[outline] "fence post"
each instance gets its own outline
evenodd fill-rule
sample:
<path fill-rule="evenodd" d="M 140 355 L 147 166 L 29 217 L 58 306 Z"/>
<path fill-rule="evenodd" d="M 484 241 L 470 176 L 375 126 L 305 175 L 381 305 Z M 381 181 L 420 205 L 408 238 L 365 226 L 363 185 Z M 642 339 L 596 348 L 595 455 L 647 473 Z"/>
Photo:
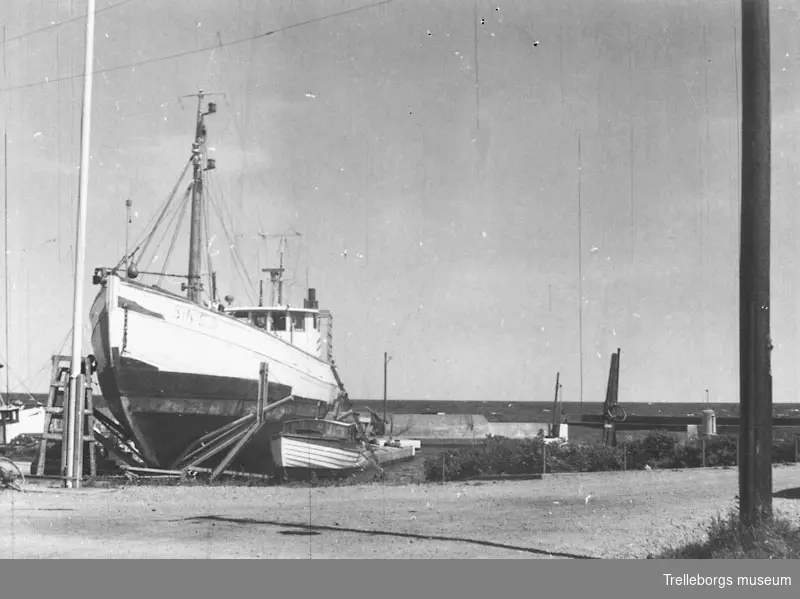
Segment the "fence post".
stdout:
<path fill-rule="evenodd" d="M 446 455 L 444 451 L 442 454 L 442 484 L 445 484 L 445 475 L 446 459 Z"/>
<path fill-rule="evenodd" d="M 628 447 L 627 442 L 623 442 L 623 471 L 626 472 L 627 470 L 627 459 Z"/>
<path fill-rule="evenodd" d="M 546 473 L 546 444 L 543 439 L 542 442 L 542 474 L 543 478 Z"/>
<path fill-rule="evenodd" d="M 701 442 L 702 464 L 702 468 L 706 468 L 706 439 L 702 437 Z"/>

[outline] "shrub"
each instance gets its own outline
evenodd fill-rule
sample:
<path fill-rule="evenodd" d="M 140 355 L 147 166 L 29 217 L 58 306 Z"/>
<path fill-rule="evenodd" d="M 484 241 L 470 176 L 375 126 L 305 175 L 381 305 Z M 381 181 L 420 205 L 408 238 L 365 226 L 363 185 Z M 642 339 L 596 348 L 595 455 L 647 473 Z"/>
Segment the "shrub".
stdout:
<path fill-rule="evenodd" d="M 796 458 L 795 454 L 796 450 L 794 433 L 785 433 L 783 434 L 774 434 L 772 444 L 772 459 L 773 463 L 785 463 L 794 462 Z"/>
<path fill-rule="evenodd" d="M 666 432 L 658 430 L 652 433 L 643 439 L 638 440 L 633 443 L 631 449 L 634 457 L 632 466 L 635 468 L 643 468 L 648 464 L 651 468 L 662 467 L 669 467 L 674 462 L 678 443 L 677 439 Z"/>
<path fill-rule="evenodd" d="M 442 456 L 442 460 L 436 464 L 440 470 L 437 477 L 435 471 L 433 475 L 436 479 L 451 480 L 455 480 L 469 477 L 481 474 L 483 469 L 481 457 L 474 452 L 467 454 L 452 450 L 447 452 Z"/>
<path fill-rule="evenodd" d="M 784 518 L 776 517 L 765 521 L 754 527 L 741 529 L 738 510 L 733 509 L 725 517 L 715 516 L 708 527 L 708 538 L 702 542 L 692 542 L 680 547 L 666 549 L 656 556 L 650 554 L 649 559 L 800 559 L 800 528 Z"/>
<path fill-rule="evenodd" d="M 603 444 L 600 444 L 587 448 L 590 460 L 590 467 L 589 471 L 610 471 L 623 470 L 625 464 L 624 449 L 620 447 L 611 447 Z"/>
<path fill-rule="evenodd" d="M 591 448 L 585 445 L 581 445 L 565 443 L 553 443 L 548 446 L 546 456 L 548 472 L 588 472 L 592 470 L 592 453 Z"/>
<path fill-rule="evenodd" d="M 736 436 L 730 435 L 723 435 L 707 439 L 705 444 L 706 460 L 706 465 L 710 467 L 716 467 L 725 466 L 732 467 L 738 465 L 737 447 L 738 449 L 738 440 Z M 695 467 L 702 466 L 702 459 L 694 465 Z"/>
<path fill-rule="evenodd" d="M 613 471 L 652 468 L 694 468 L 703 466 L 703 451 L 707 467 L 737 466 L 737 436 L 721 435 L 702 440 L 698 439 L 681 442 L 664 431 L 656 431 L 642 439 L 616 447 L 597 444 L 551 443 L 546 448 L 546 473 Z M 544 442 L 541 437 L 523 440 L 492 436 L 479 445 L 450 449 L 435 457 L 426 457 L 424 463 L 425 481 L 439 481 L 446 480 L 460 480 L 481 475 L 502 475 L 537 474 L 542 472 L 542 447 Z M 794 462 L 794 435 L 775 435 L 772 447 L 772 463 Z"/>

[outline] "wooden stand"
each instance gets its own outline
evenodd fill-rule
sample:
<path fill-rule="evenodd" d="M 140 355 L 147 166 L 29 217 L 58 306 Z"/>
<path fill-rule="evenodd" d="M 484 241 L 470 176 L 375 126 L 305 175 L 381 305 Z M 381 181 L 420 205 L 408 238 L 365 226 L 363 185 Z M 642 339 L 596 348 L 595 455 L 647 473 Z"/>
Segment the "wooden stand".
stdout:
<path fill-rule="evenodd" d="M 59 477 L 65 477 L 67 468 L 66 437 L 73 429 L 65 419 L 65 401 L 69 386 L 70 364 L 70 356 L 54 355 L 52 359 L 52 374 L 45 412 L 44 427 L 37 458 L 33 466 L 37 476 L 44 476 L 47 456 L 47 445 L 49 441 L 61 442 L 61 456 Z M 84 398 L 80 407 L 82 413 L 76 417 L 75 423 L 82 426 L 81 443 L 77 443 L 75 449 L 75 463 L 79 465 L 74 478 L 82 480 L 84 472 L 83 462 L 84 446 L 88 442 L 90 478 L 96 477 L 97 465 L 94 441 L 94 414 L 91 383 L 83 384 L 84 377 L 80 376 L 78 384 L 78 396 Z"/>
<path fill-rule="evenodd" d="M 241 452 L 246 445 L 265 426 L 265 414 L 295 400 L 291 396 L 266 406 L 268 379 L 268 364 L 263 361 L 260 365 L 258 394 L 256 411 L 209 433 L 193 442 L 175 461 L 172 466 L 172 471 L 203 471 L 208 469 L 201 469 L 200 465 L 230 447 L 229 451 L 216 467 L 211 470 L 210 480 L 215 481 L 224 473 L 229 465 Z"/>

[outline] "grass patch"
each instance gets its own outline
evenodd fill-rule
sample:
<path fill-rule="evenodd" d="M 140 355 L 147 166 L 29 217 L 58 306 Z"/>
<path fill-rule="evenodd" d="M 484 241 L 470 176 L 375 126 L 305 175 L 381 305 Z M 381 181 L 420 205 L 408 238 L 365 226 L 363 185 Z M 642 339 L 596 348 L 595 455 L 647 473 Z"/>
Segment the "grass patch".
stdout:
<path fill-rule="evenodd" d="M 702 542 L 692 542 L 680 547 L 664 549 L 659 555 L 649 555 L 647 559 L 800 559 L 800 528 L 794 523 L 782 517 L 774 517 L 757 526 L 745 529 L 740 526 L 739 513 L 735 508 L 726 516 L 715 516 L 708 528 L 708 539 Z"/>
<path fill-rule="evenodd" d="M 704 439 L 681 441 L 664 431 L 656 431 L 641 439 L 611 447 L 597 443 L 592 444 L 560 442 L 545 445 L 543 438 L 525 439 L 512 439 L 501 437 L 492 437 L 476 445 L 451 449 L 433 457 L 426 457 L 424 464 L 425 480 L 431 482 L 466 479 L 477 476 L 612 471 L 651 469 L 677 469 L 707 467 L 735 467 L 737 463 L 737 436 L 720 435 Z M 793 436 L 775 435 L 772 446 L 772 460 L 774 464 L 795 462 L 795 442 Z"/>

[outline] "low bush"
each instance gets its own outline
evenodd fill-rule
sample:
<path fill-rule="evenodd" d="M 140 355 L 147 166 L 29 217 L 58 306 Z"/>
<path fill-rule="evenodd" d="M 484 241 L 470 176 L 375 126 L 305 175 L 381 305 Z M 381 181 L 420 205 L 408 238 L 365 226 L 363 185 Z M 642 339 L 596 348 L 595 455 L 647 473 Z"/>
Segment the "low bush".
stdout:
<path fill-rule="evenodd" d="M 656 431 L 641 439 L 613 447 L 600 444 L 549 443 L 543 453 L 544 440 L 540 437 L 521 440 L 493 436 L 477 445 L 449 449 L 438 455 L 426 457 L 424 461 L 424 472 L 426 481 L 462 480 L 481 475 L 509 475 L 538 474 L 543 472 L 542 458 L 546 457 L 546 473 L 587 472 L 645 469 L 674 469 L 706 467 L 733 467 L 737 465 L 737 437 L 729 435 L 720 435 L 704 439 L 695 439 L 682 442 L 665 431 Z M 775 435 L 772 446 L 773 463 L 795 462 L 795 444 L 793 435 Z"/>
<path fill-rule="evenodd" d="M 649 555 L 648 559 L 800 559 L 800 527 L 784 518 L 776 517 L 767 520 L 754 527 L 741 528 L 738 511 L 734 509 L 724 517 L 718 516 L 713 518 L 708 528 L 708 535 L 705 541 L 688 543 L 682 546 L 666 549 L 657 555 Z"/>
<path fill-rule="evenodd" d="M 427 457 L 424 462 L 425 480 L 433 481 L 450 480 L 461 480 L 479 475 L 526 474 L 542 471 L 541 439 L 516 440 L 500 437 L 493 437 L 478 445 L 447 450 L 435 457 Z"/>

